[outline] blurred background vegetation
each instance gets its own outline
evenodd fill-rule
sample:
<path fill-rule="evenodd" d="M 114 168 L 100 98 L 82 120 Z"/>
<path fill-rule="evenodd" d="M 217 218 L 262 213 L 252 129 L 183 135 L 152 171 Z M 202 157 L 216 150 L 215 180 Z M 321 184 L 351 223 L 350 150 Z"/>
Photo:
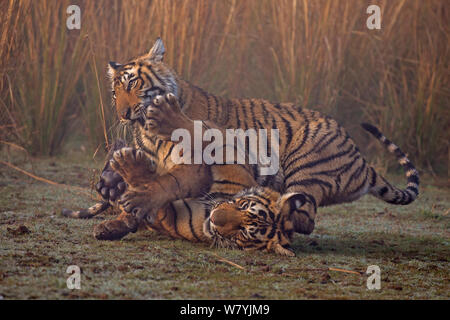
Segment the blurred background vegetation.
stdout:
<path fill-rule="evenodd" d="M 0 145 L 21 146 L 34 155 L 57 155 L 75 136 L 83 140 L 88 151 L 101 150 L 106 138 L 111 139 L 118 122 L 111 106 L 109 86 L 106 76 L 106 63 L 111 60 L 124 62 L 147 51 L 159 35 L 163 38 L 167 51 L 165 59 L 183 78 L 216 94 L 231 97 L 260 97 L 275 101 L 293 101 L 300 106 L 317 109 L 338 119 L 381 167 L 387 168 L 395 163 L 377 143 L 362 133 L 358 122 L 367 121 L 376 125 L 414 160 L 420 169 L 432 172 L 445 172 L 450 161 L 449 139 L 450 135 L 449 81 L 450 41 L 449 6 L 447 0 L 398 0 L 394 1 L 334 0 L 295 1 L 291 0 L 156 1 L 118 0 L 77 1 L 33 0 L 1 0 L 0 6 Z M 382 30 L 368 30 L 366 9 L 371 3 L 381 6 Z M 67 6 L 77 4 L 81 9 L 81 30 L 67 30 Z"/>

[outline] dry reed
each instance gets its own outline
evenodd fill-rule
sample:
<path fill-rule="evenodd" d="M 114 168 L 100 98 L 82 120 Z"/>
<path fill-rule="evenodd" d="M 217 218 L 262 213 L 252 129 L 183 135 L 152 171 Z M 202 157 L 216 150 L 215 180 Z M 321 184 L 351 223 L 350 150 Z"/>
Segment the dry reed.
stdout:
<path fill-rule="evenodd" d="M 55 154 L 71 135 L 85 135 L 89 140 L 93 151 L 119 130 L 113 110 L 109 107 L 110 94 L 104 68 L 109 60 L 122 62 L 147 51 L 158 36 L 162 36 L 167 49 L 166 60 L 181 76 L 214 93 L 234 97 L 261 97 L 276 101 L 294 101 L 302 106 L 319 109 L 335 117 L 350 130 L 358 142 L 368 144 L 367 151 L 378 151 L 377 143 L 365 143 L 367 138 L 356 125 L 359 121 L 369 121 L 380 127 L 384 133 L 404 149 L 422 169 L 445 170 L 449 154 L 449 60 L 449 12 L 446 0 L 410 0 L 390 1 L 330 0 L 166 1 L 124 1 L 116 0 L 78 1 L 82 14 L 81 30 L 68 30 L 65 26 L 67 1 L 50 1 L 10 0 L 0 2 L 0 129 L 0 138 L 19 144 L 35 154 Z M 368 30 L 366 26 L 368 4 L 378 4 L 382 11 L 382 30 Z"/>

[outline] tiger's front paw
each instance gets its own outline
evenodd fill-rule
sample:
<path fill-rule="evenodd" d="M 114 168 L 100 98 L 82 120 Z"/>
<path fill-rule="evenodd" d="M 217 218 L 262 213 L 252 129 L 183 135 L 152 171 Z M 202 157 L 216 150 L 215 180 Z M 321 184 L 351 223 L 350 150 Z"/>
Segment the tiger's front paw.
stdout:
<path fill-rule="evenodd" d="M 114 152 L 113 157 L 110 161 L 110 165 L 114 171 L 122 177 L 130 186 L 135 187 L 151 181 L 154 177 L 156 169 L 156 165 L 154 161 L 147 157 L 142 150 L 138 150 L 127 147 L 128 148 L 123 148 Z"/>
<path fill-rule="evenodd" d="M 123 194 L 119 200 L 119 204 L 124 211 L 130 214 L 138 219 L 138 221 L 142 221 L 144 218 L 151 222 L 155 219 L 156 212 L 162 205 L 156 201 L 155 194 L 148 190 L 143 191 L 129 190 Z"/>
<path fill-rule="evenodd" d="M 93 233 L 95 238 L 99 240 L 118 240 L 122 238 L 126 235 L 131 232 L 136 232 L 139 224 L 137 219 L 134 216 L 128 215 L 123 216 L 119 219 L 105 221 L 100 224 L 95 226 Z"/>
<path fill-rule="evenodd" d="M 145 117 L 146 117 L 144 129 L 151 135 L 156 135 L 164 140 L 170 140 L 173 131 L 180 128 L 189 130 L 193 125 L 193 121 L 191 120 L 182 112 L 181 107 L 175 95 L 169 93 L 164 96 L 157 96 L 153 99 L 153 103 L 146 108 Z"/>

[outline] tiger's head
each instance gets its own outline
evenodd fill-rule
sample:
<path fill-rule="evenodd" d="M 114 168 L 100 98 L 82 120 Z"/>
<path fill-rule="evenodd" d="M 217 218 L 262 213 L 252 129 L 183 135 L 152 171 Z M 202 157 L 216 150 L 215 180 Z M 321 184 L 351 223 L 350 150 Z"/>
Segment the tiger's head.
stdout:
<path fill-rule="evenodd" d="M 220 247 L 235 248 L 247 250 L 264 250 L 287 256 L 296 256 L 290 247 L 291 240 L 294 230 L 293 224 L 290 220 L 290 215 L 294 207 L 298 203 L 297 194 L 293 193 L 281 195 L 272 189 L 259 187 L 253 187 L 235 195 L 232 200 L 217 203 L 212 206 L 210 216 L 205 222 L 203 228 L 205 233 L 212 241 L 213 245 Z"/>
<path fill-rule="evenodd" d="M 163 58 L 165 50 L 162 40 L 158 38 L 153 46 L 148 53 L 124 64 L 120 64 L 115 62 L 109 62 L 108 67 L 108 72 L 112 85 L 112 95 L 114 104 L 119 118 L 121 122 L 127 124 L 137 122 L 144 126 L 144 113 L 145 109 L 157 95 L 162 95 L 168 93 L 172 93 L 176 96 L 178 96 L 177 78 L 175 72 L 163 62 Z"/>

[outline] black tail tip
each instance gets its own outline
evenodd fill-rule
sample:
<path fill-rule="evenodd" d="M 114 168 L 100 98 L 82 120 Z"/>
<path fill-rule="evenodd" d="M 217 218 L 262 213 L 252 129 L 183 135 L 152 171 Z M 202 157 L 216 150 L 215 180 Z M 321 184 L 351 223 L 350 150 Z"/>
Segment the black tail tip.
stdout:
<path fill-rule="evenodd" d="M 379 138 L 383 135 L 382 134 L 379 130 L 379 129 L 372 125 L 368 123 L 362 123 L 361 125 L 363 128 L 364 129 L 369 132 L 376 137 Z"/>

